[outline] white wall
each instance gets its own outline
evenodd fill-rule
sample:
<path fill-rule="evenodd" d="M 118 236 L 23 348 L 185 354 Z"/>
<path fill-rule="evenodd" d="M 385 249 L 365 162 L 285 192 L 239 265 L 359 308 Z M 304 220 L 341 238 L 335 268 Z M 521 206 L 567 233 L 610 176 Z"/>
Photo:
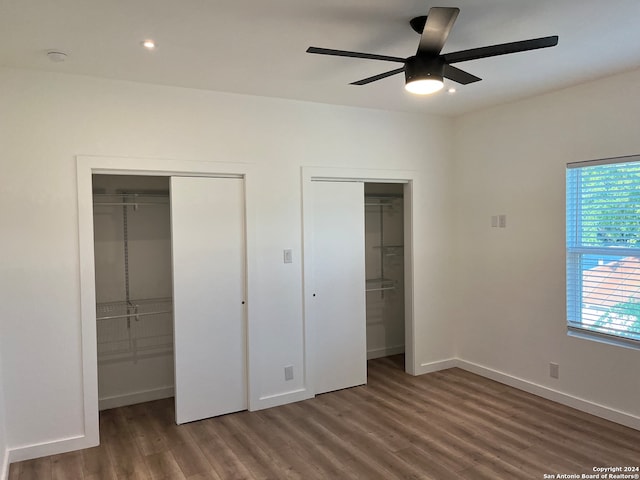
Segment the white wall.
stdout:
<path fill-rule="evenodd" d="M 611 346 L 566 336 L 565 320 L 565 163 L 640 153 L 640 70 L 538 97 L 463 116 L 455 122 L 456 241 L 457 253 L 455 290 L 461 298 L 454 319 L 457 323 L 456 355 L 464 360 L 534 384 L 616 410 L 640 417 L 640 351 Z M 490 217 L 497 214 L 507 214 L 507 228 L 490 228 Z M 549 378 L 549 361 L 560 364 L 560 380 Z"/>
<path fill-rule="evenodd" d="M 30 445 L 83 435 L 78 225 L 75 154 L 253 163 L 257 175 L 247 195 L 255 207 L 255 280 L 260 289 L 255 294 L 253 308 L 261 314 L 250 327 L 260 341 L 253 349 L 252 394 L 267 397 L 303 387 L 301 375 L 286 384 L 282 375 L 284 365 L 293 365 L 295 373 L 304 371 L 301 245 L 301 166 L 308 166 L 416 170 L 415 207 L 419 213 L 413 226 L 416 235 L 415 270 L 416 366 L 452 358 L 452 329 L 446 310 L 448 256 L 451 167 L 451 121 L 433 117 L 200 91 L 3 68 L 0 72 L 0 138 L 3 187 L 0 193 L 0 216 L 3 220 L 2 250 L 5 262 L 0 280 L 0 317 L 5 321 L 0 346 L 4 355 L 8 445 L 28 454 Z M 282 264 L 282 249 L 293 248 L 294 264 Z"/>

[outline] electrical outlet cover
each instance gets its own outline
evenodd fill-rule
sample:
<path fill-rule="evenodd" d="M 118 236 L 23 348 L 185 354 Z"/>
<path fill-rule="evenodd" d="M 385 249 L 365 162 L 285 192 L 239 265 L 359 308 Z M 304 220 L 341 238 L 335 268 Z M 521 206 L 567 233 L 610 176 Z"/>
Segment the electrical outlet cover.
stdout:
<path fill-rule="evenodd" d="M 287 366 L 284 368 L 285 376 L 285 381 L 291 380 L 294 378 L 293 371 L 293 366 L 289 365 L 291 366 Z"/>

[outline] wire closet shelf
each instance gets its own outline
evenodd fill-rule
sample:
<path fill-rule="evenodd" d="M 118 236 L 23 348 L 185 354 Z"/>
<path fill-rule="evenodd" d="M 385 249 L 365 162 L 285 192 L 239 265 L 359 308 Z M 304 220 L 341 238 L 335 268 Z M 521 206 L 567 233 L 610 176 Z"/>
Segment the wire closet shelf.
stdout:
<path fill-rule="evenodd" d="M 403 245 L 386 245 L 383 233 L 384 227 L 384 210 L 389 208 L 392 212 L 397 206 L 397 202 L 402 202 L 403 195 L 391 193 L 392 194 L 366 194 L 364 203 L 365 209 L 377 208 L 379 213 L 380 233 L 379 245 L 371 247 L 379 250 L 379 260 L 380 276 L 376 278 L 370 278 L 366 279 L 365 292 L 380 292 L 383 296 L 385 291 L 395 290 L 398 284 L 395 280 L 385 277 L 385 257 L 402 257 L 403 253 Z"/>
<path fill-rule="evenodd" d="M 136 211 L 141 207 L 169 206 L 169 194 L 163 191 L 139 191 L 133 192 L 120 190 L 114 193 L 93 191 L 93 204 L 101 214 L 114 211 L 112 207 L 120 207 L 122 212 L 124 255 L 124 273 L 125 291 L 124 300 L 96 303 L 98 362 L 99 364 L 127 361 L 136 363 L 139 359 L 173 353 L 173 304 L 171 297 L 132 299 L 129 286 L 129 214 L 130 208 Z"/>
<path fill-rule="evenodd" d="M 98 348 L 98 361 L 102 363 L 113 361 L 132 360 L 136 361 L 141 358 L 172 352 L 173 348 L 172 299 L 168 297 L 98 303 L 96 309 Z"/>

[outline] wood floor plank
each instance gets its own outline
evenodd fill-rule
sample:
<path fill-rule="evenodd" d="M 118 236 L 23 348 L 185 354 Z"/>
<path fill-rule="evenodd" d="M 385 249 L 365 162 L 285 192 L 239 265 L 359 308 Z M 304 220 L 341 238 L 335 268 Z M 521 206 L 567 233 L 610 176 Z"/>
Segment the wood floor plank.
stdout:
<path fill-rule="evenodd" d="M 20 469 L 19 480 L 52 480 L 52 466 L 51 457 L 44 457 L 23 462 Z"/>
<path fill-rule="evenodd" d="M 7 480 L 19 480 L 19 477 L 21 473 L 24 462 L 20 462 L 18 463 L 14 463 L 9 465 L 9 469 L 8 478 Z"/>
<path fill-rule="evenodd" d="M 84 475 L 83 479 L 86 480 L 118 480 L 118 479 L 115 474 L 115 472 L 111 473 L 108 473 L 106 477 L 104 474 L 94 474 Z"/>
<path fill-rule="evenodd" d="M 110 438 L 105 442 L 109 453 L 110 460 L 118 480 L 124 479 L 131 480 L 149 480 L 151 476 L 142 456 L 134 439 L 127 430 L 127 434 Z"/>
<path fill-rule="evenodd" d="M 464 444 L 457 441 L 456 437 L 433 421 L 428 421 L 428 426 L 415 423 L 415 417 L 404 416 L 400 413 L 403 409 L 393 410 L 388 405 L 375 407 L 376 401 L 374 396 L 372 400 L 367 402 L 371 409 L 364 420 L 359 420 L 365 423 L 372 421 L 379 424 L 386 432 L 390 432 L 408 441 L 410 446 L 414 447 L 449 471 L 459 471 L 473 464 L 473 455 L 460 455 L 464 450 Z M 363 395 L 363 393 L 352 388 L 352 395 Z M 393 450 L 397 442 L 394 437 L 394 445 L 389 447 Z"/>
<path fill-rule="evenodd" d="M 546 473 L 591 473 L 593 466 L 640 465 L 640 432 L 458 369 L 452 369 L 415 377 L 403 373 L 401 356 L 369 361 L 367 385 L 324 394 L 312 399 L 256 412 L 243 412 L 176 426 L 173 399 L 167 399 L 100 412 L 100 446 L 76 452 L 16 463 L 10 466 L 9 480 L 122 480 L 126 479 L 163 480 L 372 480 L 415 479 L 426 480 L 539 479 Z"/>
<path fill-rule="evenodd" d="M 107 480 L 116 480 L 115 471 L 113 467 L 105 440 L 102 444 L 96 447 L 85 449 L 81 451 L 83 464 L 83 476 L 85 480 L 91 478 Z"/>
<path fill-rule="evenodd" d="M 537 465 L 545 465 L 549 472 L 560 472 L 562 471 L 579 472 L 584 469 L 584 464 L 578 463 L 567 457 L 562 455 L 562 453 L 548 447 L 547 445 L 539 444 L 528 449 L 522 454 L 530 461 Z"/>
<path fill-rule="evenodd" d="M 82 452 L 78 451 L 62 454 L 51 456 L 52 472 L 52 480 L 84 480 Z"/>
<path fill-rule="evenodd" d="M 120 436 L 124 434 L 129 434 L 129 425 L 127 422 L 125 415 L 125 410 L 122 408 L 103 410 L 100 414 L 99 427 L 101 440 Z"/>
<path fill-rule="evenodd" d="M 195 442 L 188 442 L 170 446 L 170 451 L 182 472 L 186 477 L 209 472 L 213 468 L 207 460 L 200 448 Z"/>
<path fill-rule="evenodd" d="M 419 472 L 414 468 L 388 450 L 382 441 L 377 439 L 374 435 L 367 433 L 366 429 L 346 424 L 345 419 L 342 415 L 334 415 L 323 408 L 319 402 L 310 401 L 309 406 L 313 410 L 312 418 L 336 435 L 335 441 L 342 444 L 343 448 L 350 448 L 354 456 L 362 463 L 372 463 L 389 478 L 413 479 L 422 478 L 429 478 L 427 474 Z"/>
<path fill-rule="evenodd" d="M 357 479 L 358 477 L 354 472 L 344 469 L 344 465 L 340 461 L 326 446 L 320 442 L 313 436 L 308 434 L 299 418 L 290 418 L 278 409 L 267 409 L 264 414 L 272 424 L 278 427 L 289 438 L 291 442 L 295 442 L 303 452 L 306 452 L 305 458 L 307 462 L 315 463 L 321 471 L 325 474 L 325 478 L 341 478 L 347 480 Z"/>
<path fill-rule="evenodd" d="M 162 432 L 152 420 L 153 414 L 150 410 L 152 407 L 145 403 L 122 407 L 130 430 L 142 454 L 146 456 L 157 453 L 166 452 L 168 448 L 165 438 Z"/>
<path fill-rule="evenodd" d="M 218 428 L 219 417 L 205 420 L 201 422 L 194 422 L 205 426 L 205 431 L 198 430 L 194 436 L 198 437 L 198 443 L 204 455 L 212 467 L 212 471 L 221 479 L 240 480 L 254 480 L 257 478 L 250 471 L 241 458 L 241 452 L 233 448 L 233 443 L 228 443 L 224 438 L 225 430 Z"/>
<path fill-rule="evenodd" d="M 506 444 L 522 449 L 529 448 L 536 439 L 524 437 L 522 431 L 513 431 L 508 428 L 506 423 L 501 418 L 487 419 L 485 410 L 471 406 L 462 407 L 453 403 L 458 397 L 445 390 L 432 388 L 423 395 L 417 395 L 415 391 L 395 379 L 390 379 L 387 394 L 392 395 L 397 395 L 404 398 L 404 403 L 418 410 L 428 402 L 431 409 L 436 409 L 442 414 L 449 414 L 458 418 L 457 422 L 468 427 L 465 433 L 475 437 L 482 437 L 485 442 L 491 441 L 496 449 Z"/>
<path fill-rule="evenodd" d="M 286 478 L 311 480 L 316 479 L 321 480 L 325 477 L 314 462 L 308 462 L 303 460 L 305 453 L 295 444 L 289 441 L 282 433 L 277 425 L 265 421 L 264 415 L 260 412 L 253 414 L 247 413 L 243 415 L 227 416 L 226 420 L 230 423 L 230 427 L 237 432 L 241 432 L 246 438 L 251 439 L 261 449 L 274 465 L 278 472 L 286 472 Z"/>
<path fill-rule="evenodd" d="M 375 436 L 383 441 L 387 449 L 393 452 L 406 448 L 412 445 L 411 440 L 415 438 L 399 423 L 388 418 L 378 405 L 371 402 L 361 401 L 356 408 L 345 411 L 342 417 L 348 424 L 361 427 L 368 433 Z M 320 404 L 330 409 L 334 409 L 344 404 L 356 404 L 355 400 L 358 396 L 357 390 L 352 389 L 345 391 L 349 394 L 341 399 L 330 395 L 323 396 L 320 400 Z"/>
<path fill-rule="evenodd" d="M 208 441 L 199 445 L 212 468 L 208 476 L 214 476 L 222 480 L 255 480 L 258 478 L 253 476 L 243 462 L 239 458 L 237 453 L 225 442 L 215 435 Z"/>
<path fill-rule="evenodd" d="M 396 479 L 401 477 L 388 469 L 384 462 L 381 463 L 378 458 L 369 455 L 363 450 L 362 446 L 354 443 L 352 438 L 346 438 L 342 436 L 343 432 L 334 429 L 335 425 L 328 425 L 321 419 L 319 420 L 314 417 L 309 417 L 307 425 L 321 440 L 330 443 L 336 453 L 336 449 L 344 453 L 344 461 L 345 466 L 357 474 L 358 478 L 385 479 Z"/>
<path fill-rule="evenodd" d="M 246 435 L 242 432 L 237 431 L 234 426 L 227 421 L 227 416 L 217 418 L 213 430 L 225 439 L 223 440 L 237 453 L 243 464 L 250 472 L 253 477 L 259 480 L 263 480 L 277 478 L 279 469 L 284 467 L 271 461 L 268 453 L 264 451 L 263 446 L 254 441 L 254 437 Z M 282 470 L 281 475 L 285 478 L 290 478 L 296 475 L 288 470 Z"/>
<path fill-rule="evenodd" d="M 201 473 L 191 476 L 187 477 L 187 480 L 222 480 L 222 476 L 221 478 L 215 471 L 211 470 L 210 471 L 205 473 Z M 236 477 L 224 477 L 233 480 L 233 478 L 238 478 Z"/>
<path fill-rule="evenodd" d="M 435 480 L 459 480 L 462 478 L 458 474 L 459 469 L 447 467 L 436 458 L 414 446 L 410 446 L 396 452 L 396 454 L 406 462 L 415 465 L 421 472 L 427 472 L 429 476 Z"/>
<path fill-rule="evenodd" d="M 374 463 L 363 462 L 361 457 L 349 446 L 335 440 L 335 434 L 322 425 L 315 421 L 307 412 L 306 404 L 311 401 L 306 401 L 285 406 L 283 411 L 295 421 L 299 423 L 300 427 L 312 437 L 316 443 L 323 446 L 336 460 L 340 462 L 346 472 L 352 477 L 360 479 L 385 479 L 385 472 L 381 471 Z M 307 413 L 303 416 L 301 412 Z"/>
<path fill-rule="evenodd" d="M 455 463 L 472 463 L 486 454 L 486 450 L 472 439 L 474 431 L 458 419 L 457 415 L 439 410 L 439 405 L 433 404 L 434 411 L 427 410 L 417 411 L 413 408 L 404 405 L 401 399 L 389 398 L 386 393 L 371 388 L 362 394 L 371 396 L 372 400 L 385 406 L 384 413 L 399 423 L 404 424 L 406 429 L 414 434 L 418 439 L 422 439 L 424 432 L 428 432 L 442 443 L 448 447 L 449 452 L 455 456 L 450 460 Z M 431 448 L 437 449 L 438 447 L 432 443 Z"/>
<path fill-rule="evenodd" d="M 186 480 L 186 477 L 170 451 L 165 451 L 145 456 L 145 461 L 150 472 L 152 480 Z"/>
<path fill-rule="evenodd" d="M 150 418 L 151 423 L 156 430 L 161 433 L 167 446 L 169 447 L 193 441 L 193 439 L 189 432 L 187 425 L 176 425 L 175 418 L 174 402 L 173 398 L 154 401 L 147 404 L 149 411 L 153 412 Z"/>

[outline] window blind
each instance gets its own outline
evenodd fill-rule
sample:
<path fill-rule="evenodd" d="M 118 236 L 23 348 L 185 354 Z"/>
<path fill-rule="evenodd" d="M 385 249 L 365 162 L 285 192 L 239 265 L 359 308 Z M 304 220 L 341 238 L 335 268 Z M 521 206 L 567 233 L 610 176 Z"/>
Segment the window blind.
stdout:
<path fill-rule="evenodd" d="M 567 261 L 567 319 L 569 328 L 617 337 L 635 342 L 640 342 L 640 157 L 626 157 L 617 163 L 614 158 L 608 161 L 587 162 L 568 165 L 566 181 Z"/>

